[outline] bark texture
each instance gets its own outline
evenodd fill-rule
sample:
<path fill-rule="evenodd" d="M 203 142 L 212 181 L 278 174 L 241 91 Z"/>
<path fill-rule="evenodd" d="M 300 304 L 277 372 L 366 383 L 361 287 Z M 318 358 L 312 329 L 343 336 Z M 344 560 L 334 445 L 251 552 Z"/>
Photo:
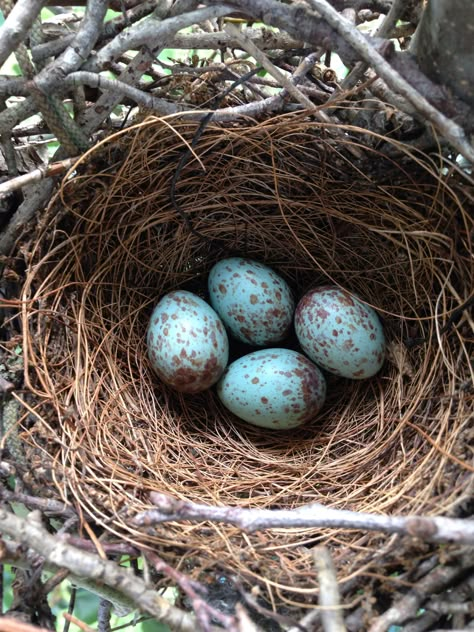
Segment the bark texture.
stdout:
<path fill-rule="evenodd" d="M 457 96 L 467 102 L 470 106 L 474 106 L 474 2 L 470 0 L 430 0 L 424 12 L 415 37 L 411 50 L 415 55 L 422 70 L 429 78 L 438 83 L 446 86 Z"/>

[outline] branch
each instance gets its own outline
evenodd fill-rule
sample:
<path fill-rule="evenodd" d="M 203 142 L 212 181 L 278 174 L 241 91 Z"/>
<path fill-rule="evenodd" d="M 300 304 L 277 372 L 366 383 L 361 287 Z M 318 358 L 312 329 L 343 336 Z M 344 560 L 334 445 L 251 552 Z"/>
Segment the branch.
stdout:
<path fill-rule="evenodd" d="M 178 632 L 196 632 L 196 621 L 195 617 L 173 606 L 162 597 L 130 569 L 119 566 L 113 562 L 101 559 L 97 556 L 66 544 L 47 532 L 42 526 L 38 512 L 33 512 L 25 519 L 18 517 L 2 508 L 0 512 L 0 531 L 7 534 L 26 547 L 33 550 L 44 558 L 47 563 L 58 568 L 63 568 L 82 578 L 88 578 L 115 590 L 133 602 L 134 606 L 158 619 Z M 211 630 L 217 632 L 218 628 L 212 625 Z"/>
<path fill-rule="evenodd" d="M 314 563 L 317 571 L 319 584 L 319 605 L 321 608 L 321 621 L 324 632 L 346 632 L 340 604 L 340 599 L 336 573 L 332 559 L 328 549 L 323 546 L 318 546 L 311 550 Z"/>
<path fill-rule="evenodd" d="M 386 16 L 382 23 L 378 28 L 375 34 L 376 36 L 381 37 L 388 38 L 391 32 L 400 18 L 404 8 L 405 0 L 393 0 L 393 2 L 389 12 Z M 358 62 L 349 74 L 344 80 L 341 85 L 341 89 L 350 89 L 355 86 L 369 68 L 369 64 L 365 62 Z"/>
<path fill-rule="evenodd" d="M 19 0 L 14 6 L 0 29 L 0 67 L 3 65 L 11 53 L 15 50 L 25 37 L 33 24 L 46 0 Z"/>
<path fill-rule="evenodd" d="M 434 107 L 407 82 L 390 64 L 367 40 L 362 34 L 335 11 L 326 0 L 310 0 L 311 6 L 322 14 L 328 22 L 359 54 L 379 75 L 392 89 L 396 91 L 414 106 L 419 114 L 424 115 L 459 152 L 472 162 L 474 162 L 474 149 L 462 128 L 444 115 Z"/>
<path fill-rule="evenodd" d="M 225 506 L 220 507 L 194 503 L 177 499 L 164 493 L 152 492 L 149 499 L 158 508 L 138 513 L 134 519 L 135 525 L 148 526 L 165 522 L 186 520 L 195 521 L 207 520 L 232 524 L 249 533 L 274 528 L 324 528 L 331 527 L 401 534 L 437 542 L 453 542 L 465 544 L 474 544 L 474 520 L 413 516 L 401 517 L 379 515 L 328 508 L 318 503 L 313 503 L 289 510 L 253 509 Z"/>
<path fill-rule="evenodd" d="M 99 51 L 95 59 L 90 61 L 84 65 L 84 70 L 95 71 L 103 69 L 107 64 L 116 60 L 124 53 L 129 50 L 139 49 L 143 44 L 152 48 L 164 47 L 179 30 L 207 20 L 212 18 L 223 17 L 232 11 L 231 6 L 218 4 L 218 6 L 201 8 L 187 13 L 162 20 L 151 17 L 137 24 L 131 26 L 128 30 L 121 33 Z"/>
<path fill-rule="evenodd" d="M 169 48 L 188 50 L 202 48 L 207 49 L 239 48 L 240 44 L 238 40 L 229 33 L 222 31 L 209 33 L 205 32 L 199 33 L 178 33 L 169 41 Z M 262 51 L 275 50 L 289 50 L 296 49 L 300 50 L 306 48 L 306 52 L 310 52 L 309 47 L 300 40 L 293 39 L 286 32 L 277 32 L 263 28 L 245 28 L 240 31 L 242 36 L 249 39 Z"/>
<path fill-rule="evenodd" d="M 34 215 L 39 208 L 45 207 L 50 200 L 54 189 L 54 180 L 50 179 L 46 179 L 42 184 L 41 189 L 39 184 L 34 188 L 35 185 L 32 186 L 33 191 L 29 195 L 25 196 L 25 199 L 12 217 L 0 236 L 0 256 L 4 255 L 8 256 L 14 245 L 20 230 Z"/>
<path fill-rule="evenodd" d="M 153 566 L 156 571 L 164 574 L 180 587 L 190 600 L 200 626 L 204 632 L 210 631 L 210 625 L 211 619 L 218 621 L 224 627 L 227 632 L 238 632 L 236 619 L 232 616 L 227 615 L 209 605 L 202 597 L 198 591 L 202 592 L 204 588 L 179 571 L 173 568 L 151 551 L 145 552 L 144 550 L 143 553 Z"/>
<path fill-rule="evenodd" d="M 86 12 L 79 29 L 70 44 L 61 56 L 49 64 L 34 78 L 31 87 L 47 96 L 64 85 L 64 77 L 79 68 L 89 56 L 99 36 L 107 9 L 107 3 L 102 0 L 89 0 Z M 37 112 L 37 108 L 32 97 L 0 113 L 0 133 L 8 131 L 23 120 Z"/>
<path fill-rule="evenodd" d="M 23 493 L 11 491 L 0 485 L 0 499 L 5 502 L 10 502 L 21 503 L 25 505 L 29 508 L 33 508 L 41 510 L 41 512 L 51 515 L 69 517 L 75 515 L 72 506 L 50 498 L 40 498 L 27 495 Z"/>
<path fill-rule="evenodd" d="M 215 110 L 208 110 L 198 109 L 194 111 L 190 110 L 188 106 L 170 102 L 142 91 L 121 81 L 106 78 L 91 72 L 79 71 L 67 76 L 66 83 L 71 86 L 83 84 L 103 90 L 110 90 L 129 98 L 138 104 L 162 116 L 167 115 L 181 115 L 187 119 L 199 121 L 204 118 L 212 111 L 214 122 L 220 122 L 233 121 L 240 117 L 255 117 L 264 113 L 280 110 L 283 103 L 284 89 L 280 95 L 273 96 L 261 101 L 256 101 L 239 106 L 222 108 Z"/>
<path fill-rule="evenodd" d="M 427 598 L 432 598 L 433 595 L 440 592 L 443 588 L 450 587 L 453 582 L 465 574 L 466 569 L 472 568 L 474 564 L 472 556 L 466 554 L 465 559 L 462 557 L 460 565 L 448 566 L 440 565 L 416 583 L 410 591 L 399 600 L 383 614 L 375 619 L 372 623 L 369 632 L 385 632 L 393 624 L 400 624 L 417 615 L 420 607 Z"/>
<path fill-rule="evenodd" d="M 302 93 L 297 86 L 293 84 L 283 72 L 273 64 L 263 52 L 249 39 L 244 35 L 232 24 L 227 24 L 225 28 L 228 33 L 238 42 L 240 46 L 250 54 L 281 86 L 285 88 L 290 95 L 298 102 L 308 109 L 315 109 L 315 105 L 310 100 L 307 96 Z M 325 119 L 329 119 L 325 114 Z"/>
<path fill-rule="evenodd" d="M 253 17 L 266 24 L 283 30 L 296 39 L 307 43 L 313 46 L 321 46 L 326 49 L 330 49 L 338 53 L 346 64 L 355 63 L 359 58 L 351 44 L 334 29 L 327 20 L 322 18 L 306 8 L 302 3 L 287 4 L 274 0 L 232 0 L 231 4 L 233 8 Z M 206 0 L 206 4 L 216 7 L 221 5 L 219 0 Z M 375 44 L 385 44 L 385 40 L 374 40 Z M 363 40 L 365 36 L 359 33 Z"/>
<path fill-rule="evenodd" d="M 167 48 L 189 50 L 196 49 L 210 49 L 239 48 L 239 42 L 223 31 L 216 32 L 176 33 L 167 43 Z M 263 28 L 244 28 L 241 32 L 256 44 L 262 50 L 311 50 L 302 42 L 294 39 L 284 32 L 277 32 Z M 32 48 L 32 56 L 34 61 L 40 61 L 60 53 L 69 45 L 74 38 L 74 34 L 68 34 L 59 39 L 40 44 Z M 110 26 L 113 20 L 107 22 L 99 38 L 100 42 L 105 36 L 117 34 L 111 31 Z"/>
<path fill-rule="evenodd" d="M 62 161 L 39 167 L 23 175 L 12 178 L 0 184 L 0 199 L 8 195 L 12 192 L 25 186 L 45 179 L 46 178 L 56 176 L 68 170 L 74 165 L 78 158 L 74 157 L 75 158 L 69 158 Z"/>
<path fill-rule="evenodd" d="M 273 0 L 234 0 L 233 5 L 271 25 L 282 28 L 296 38 L 301 38 L 312 44 L 320 44 L 337 51 L 343 56 L 341 51 L 354 60 L 354 53 L 368 63 L 387 84 L 415 107 L 418 113 L 424 117 L 463 155 L 470 161 L 474 163 L 474 150 L 462 128 L 435 108 L 407 81 L 395 70 L 374 45 L 378 42 L 373 38 L 371 43 L 362 33 L 343 17 L 325 0 L 310 0 L 312 9 L 317 10 L 329 27 L 329 31 L 316 27 L 316 19 L 313 13 L 307 11 L 300 5 L 289 7 Z M 385 51 L 390 46 L 384 39 Z M 209 4 L 217 0 L 207 0 Z M 340 44 L 344 41 L 344 47 Z"/>

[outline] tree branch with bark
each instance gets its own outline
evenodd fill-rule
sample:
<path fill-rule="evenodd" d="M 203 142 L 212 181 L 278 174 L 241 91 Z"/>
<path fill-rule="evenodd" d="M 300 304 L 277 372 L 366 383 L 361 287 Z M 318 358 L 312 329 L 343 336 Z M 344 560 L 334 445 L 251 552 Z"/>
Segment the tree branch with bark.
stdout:
<path fill-rule="evenodd" d="M 256 509 L 233 506 L 214 506 L 195 503 L 178 499 L 164 493 L 152 492 L 149 499 L 157 508 L 138 513 L 134 518 L 134 523 L 139 526 L 149 526 L 171 521 L 198 521 L 207 520 L 234 525 L 249 533 L 274 528 L 339 528 L 402 534 L 435 542 L 451 542 L 474 545 L 474 520 L 438 517 L 408 516 L 386 516 L 328 508 L 316 502 L 293 509 Z"/>
<path fill-rule="evenodd" d="M 81 583 L 87 578 L 86 585 L 96 592 L 103 586 L 118 594 L 119 601 L 123 600 L 133 608 L 135 607 L 165 623 L 178 632 L 196 632 L 196 617 L 172 605 L 142 579 L 134 574 L 131 569 L 122 567 L 113 562 L 102 559 L 98 556 L 75 547 L 47 532 L 43 525 L 38 511 L 31 512 L 25 520 L 0 507 L 0 532 L 12 538 L 13 542 L 3 543 L 3 559 L 6 559 L 8 549 L 18 558 L 20 545 L 35 553 L 51 568 L 68 570 Z M 219 629 L 211 624 L 208 629 L 213 632 Z M 109 600 L 114 601 L 113 594 L 108 593 Z M 15 565 L 21 563 L 13 559 Z"/>

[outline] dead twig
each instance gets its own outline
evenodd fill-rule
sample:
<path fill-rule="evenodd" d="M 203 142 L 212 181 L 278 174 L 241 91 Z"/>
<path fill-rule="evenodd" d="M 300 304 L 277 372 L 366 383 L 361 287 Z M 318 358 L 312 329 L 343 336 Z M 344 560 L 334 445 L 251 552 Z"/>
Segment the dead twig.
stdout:
<path fill-rule="evenodd" d="M 283 87 L 284 87 L 291 96 L 304 107 L 310 109 L 315 109 L 315 106 L 308 97 L 299 90 L 280 69 L 276 67 L 264 53 L 248 38 L 242 33 L 232 24 L 228 24 L 224 27 L 228 34 L 236 40 L 251 56 L 255 58 L 258 63 Z M 323 113 L 317 113 L 316 116 L 325 122 L 329 121 L 329 117 Z"/>
<path fill-rule="evenodd" d="M 0 184 L 0 200 L 14 191 L 20 189 L 25 186 L 38 182 L 46 178 L 53 177 L 65 172 L 72 167 L 77 160 L 77 156 L 73 158 L 69 158 L 43 167 L 39 167 L 23 175 L 12 178 Z"/>
<path fill-rule="evenodd" d="M 46 0 L 18 0 L 11 11 L 0 29 L 0 67 L 3 65 L 9 56 L 17 47 L 22 41 L 33 24 Z"/>
<path fill-rule="evenodd" d="M 394 0 L 389 12 L 386 16 L 382 23 L 375 32 L 375 36 L 380 37 L 389 37 L 396 24 L 404 10 L 404 0 Z M 356 65 L 343 81 L 341 85 L 342 90 L 351 89 L 355 86 L 369 68 L 369 64 L 365 62 L 358 62 Z"/>
<path fill-rule="evenodd" d="M 214 619 L 224 626 L 225 630 L 232 632 L 238 632 L 237 622 L 235 617 L 225 615 L 208 604 L 199 593 L 203 591 L 204 587 L 198 584 L 182 573 L 173 568 L 152 552 L 148 551 L 143 551 L 143 553 L 153 566 L 157 572 L 163 573 L 179 586 L 183 592 L 187 595 L 191 602 L 192 607 L 198 621 L 203 631 L 206 632 L 211 629 L 211 620 Z"/>
<path fill-rule="evenodd" d="M 9 617 L 1 617 L 1 628 L 2 632 L 49 632 L 46 628 L 40 627 L 19 621 L 17 618 Z"/>
<path fill-rule="evenodd" d="M 41 498 L 32 496 L 18 492 L 13 492 L 3 487 L 0 487 L 0 499 L 3 501 L 21 503 L 32 509 L 37 509 L 44 513 L 59 516 L 64 516 L 69 517 L 75 515 L 72 506 L 66 504 L 49 498 Z"/>
<path fill-rule="evenodd" d="M 98 632 L 110 632 L 111 628 L 110 623 L 112 605 L 110 601 L 103 599 L 101 599 L 99 603 L 97 623 L 97 628 Z"/>
<path fill-rule="evenodd" d="M 396 602 L 383 614 L 374 620 L 369 628 L 369 632 L 384 632 L 393 624 L 399 624 L 404 622 L 415 616 L 421 606 L 427 598 L 432 599 L 434 594 L 438 593 L 443 589 L 449 586 L 464 574 L 467 569 L 474 567 L 474 561 L 471 555 L 467 554 L 454 565 L 438 566 L 419 581 L 414 586 L 409 592 Z"/>
<path fill-rule="evenodd" d="M 470 161 L 474 163 L 474 149 L 462 128 L 431 105 L 411 84 L 406 81 L 359 31 L 347 21 L 325 0 L 310 0 L 311 6 L 321 14 L 328 22 L 359 54 L 378 74 L 391 88 L 397 92 L 416 108 L 417 112 L 426 117 L 455 148 Z"/>
<path fill-rule="evenodd" d="M 324 19 L 318 21 L 315 15 L 300 6 L 288 8 L 274 0 L 234 0 L 233 5 L 245 13 L 264 19 L 269 24 L 283 28 L 291 35 L 298 37 L 305 35 L 304 40 L 317 45 L 326 40 L 328 48 L 333 46 L 343 58 L 346 54 L 350 60 L 356 55 L 372 67 L 388 86 L 405 98 L 416 110 L 419 115 L 424 117 L 467 159 L 474 163 L 474 149 L 462 127 L 447 117 L 429 103 L 400 73 L 396 71 L 375 46 L 376 40 L 372 42 L 368 39 L 352 24 L 342 16 L 325 0 L 310 0 L 311 6 Z M 320 23 L 323 20 L 330 28 L 330 32 L 325 32 Z M 385 55 L 391 54 L 391 47 L 385 43 Z M 216 7 L 216 2 L 208 0 L 208 4 Z"/>
<path fill-rule="evenodd" d="M 99 581 L 106 587 L 110 587 L 132 600 L 136 607 L 169 625 L 173 629 L 180 632 L 196 632 L 196 621 L 195 617 L 173 606 L 157 592 L 149 587 L 143 580 L 135 575 L 131 570 L 66 544 L 47 532 L 42 526 L 38 512 L 32 512 L 25 520 L 3 509 L 0 509 L 0 531 L 14 538 L 23 545 L 43 556 L 46 562 L 58 568 L 63 568 L 83 578 L 92 578 Z M 211 626 L 209 630 L 217 632 L 218 628 Z"/>
<path fill-rule="evenodd" d="M 226 506 L 221 507 L 206 505 L 180 500 L 163 493 L 152 492 L 149 499 L 157 508 L 136 514 L 134 523 L 141 526 L 149 526 L 165 522 L 187 520 L 196 521 L 207 520 L 232 524 L 250 533 L 271 528 L 315 528 L 332 527 L 404 534 L 430 541 L 474 544 L 474 520 L 437 517 L 407 516 L 386 516 L 328 508 L 318 503 L 309 504 L 290 510 L 254 509 Z"/>
<path fill-rule="evenodd" d="M 346 627 L 344 623 L 342 611 L 340 603 L 340 598 L 336 572 L 331 556 L 327 547 L 321 546 L 312 548 L 312 556 L 317 572 L 319 584 L 319 605 L 321 608 L 321 621 L 324 632 L 346 632 Z"/>

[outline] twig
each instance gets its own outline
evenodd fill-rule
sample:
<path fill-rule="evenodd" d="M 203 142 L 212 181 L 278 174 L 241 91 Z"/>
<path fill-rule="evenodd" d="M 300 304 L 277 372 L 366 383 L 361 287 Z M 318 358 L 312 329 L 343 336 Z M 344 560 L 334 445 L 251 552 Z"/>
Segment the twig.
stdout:
<path fill-rule="evenodd" d="M 35 83 L 43 92 L 47 92 L 51 87 L 61 85 L 65 75 L 73 72 L 80 67 L 89 56 L 101 32 L 102 26 L 107 10 L 107 3 L 102 0 L 89 0 L 86 13 L 74 38 L 64 53 L 53 62 L 44 68 L 35 79 Z"/>
<path fill-rule="evenodd" d="M 169 47 L 173 49 L 182 49 L 186 50 L 199 49 L 239 48 L 241 43 L 229 33 L 225 31 L 220 31 L 209 33 L 178 33 L 169 41 Z M 277 51 L 297 49 L 300 50 L 305 48 L 305 44 L 300 40 L 294 39 L 284 32 L 276 32 L 269 29 L 261 28 L 244 28 L 240 33 L 246 38 L 251 41 L 261 50 L 272 50 Z M 306 45 L 306 52 L 310 52 L 310 48 Z"/>
<path fill-rule="evenodd" d="M 111 588 L 130 600 L 134 606 L 167 624 L 178 632 L 196 632 L 196 618 L 172 605 L 130 570 L 64 543 L 46 531 L 41 525 L 39 513 L 34 511 L 25 519 L 19 517 L 0 507 L 0 531 L 7 534 L 18 541 L 24 546 L 40 554 L 48 564 L 58 568 L 64 568 L 80 578 L 92 578 L 95 585 L 99 581 L 105 588 Z M 218 628 L 211 626 L 210 630 L 217 632 Z"/>
<path fill-rule="evenodd" d="M 207 520 L 232 524 L 250 533 L 271 528 L 312 528 L 332 527 L 402 534 L 421 538 L 428 541 L 451 542 L 474 544 L 474 520 L 437 517 L 407 516 L 386 516 L 328 508 L 318 503 L 309 504 L 290 510 L 254 509 L 226 506 L 213 506 L 195 503 L 177 499 L 164 493 L 152 492 L 149 499 L 158 508 L 138 513 L 133 520 L 136 525 L 148 526 L 165 522 L 186 520 L 197 521 Z"/>
<path fill-rule="evenodd" d="M 288 78 L 280 69 L 278 69 L 258 47 L 232 24 L 227 24 L 224 29 L 259 63 L 281 86 L 285 88 L 288 93 L 298 102 L 308 109 L 315 109 L 315 106 L 308 97 L 301 92 Z M 323 118 L 328 119 L 326 114 Z"/>
<path fill-rule="evenodd" d="M 108 21 L 103 28 L 100 39 L 113 37 L 125 28 L 149 15 L 153 11 L 161 11 L 166 4 L 163 0 L 146 0 L 124 11 L 118 16 Z"/>
<path fill-rule="evenodd" d="M 78 618 L 68 613 L 64 613 L 63 616 L 65 619 L 71 623 L 73 623 L 83 632 L 95 632 L 95 630 L 84 622 Z"/>
<path fill-rule="evenodd" d="M 347 54 L 348 60 L 355 59 L 355 54 L 369 64 L 386 83 L 414 106 L 419 114 L 425 118 L 463 155 L 474 163 L 474 149 L 462 128 L 435 108 L 398 72 L 390 64 L 376 48 L 377 40 L 373 39 L 373 44 L 356 28 L 346 20 L 325 0 L 311 0 L 311 5 L 324 19 L 320 20 L 312 13 L 307 11 L 301 4 L 288 6 L 274 0 L 233 0 L 233 6 L 270 24 L 283 29 L 295 37 L 301 37 L 306 41 L 314 45 L 325 44 L 327 48 L 337 49 L 342 58 Z M 390 52 L 390 45 L 384 39 L 384 48 L 387 54 Z M 207 0 L 207 4 L 217 4 L 216 0 Z M 326 30 L 320 23 L 326 22 Z"/>
<path fill-rule="evenodd" d="M 47 65 L 34 79 L 33 87 L 47 96 L 64 85 L 64 77 L 79 68 L 89 56 L 98 38 L 107 9 L 107 3 L 102 0 L 90 0 L 83 20 L 78 31 L 65 51 L 53 62 Z M 5 132 L 36 112 L 37 108 L 32 97 L 31 97 L 0 114 L 0 133 Z"/>
<path fill-rule="evenodd" d="M 44 513 L 60 516 L 70 516 L 74 514 L 73 506 L 48 498 L 40 498 L 17 492 L 13 492 L 2 487 L 0 487 L 0 499 L 4 501 L 21 503 L 32 509 L 38 509 Z"/>
<path fill-rule="evenodd" d="M 8 132 L 14 127 L 37 112 L 37 109 L 31 97 L 13 105 L 2 112 L 0 112 L 0 133 Z"/>
<path fill-rule="evenodd" d="M 393 0 L 393 2 L 389 12 L 385 17 L 382 23 L 375 32 L 375 36 L 388 38 L 404 10 L 405 0 Z M 350 89 L 355 86 L 370 66 L 365 62 L 358 62 L 354 68 L 344 80 L 341 85 L 342 90 Z M 311 5 L 312 0 L 308 0 Z"/>
<path fill-rule="evenodd" d="M 68 76 L 65 82 L 71 85 L 84 84 L 94 87 L 99 87 L 103 90 L 113 90 L 131 99 L 140 105 L 162 116 L 169 115 L 179 115 L 186 119 L 200 121 L 212 112 L 213 122 L 222 122 L 233 121 L 241 117 L 255 117 L 265 113 L 280 110 L 284 100 L 280 94 L 263 100 L 233 107 L 228 107 L 215 110 L 207 110 L 199 109 L 194 111 L 181 104 L 176 104 L 146 93 L 134 87 L 114 79 L 108 79 L 91 72 L 79 71 Z"/>
<path fill-rule="evenodd" d="M 12 178 L 0 184 L 0 200 L 12 192 L 23 187 L 45 179 L 45 178 L 57 176 L 71 168 L 77 160 L 77 157 L 73 157 L 62 161 L 39 167 L 26 174 Z"/>
<path fill-rule="evenodd" d="M 264 607 L 257 599 L 254 595 L 245 591 L 242 586 L 238 586 L 240 594 L 241 594 L 243 599 L 248 606 L 266 618 L 275 621 L 281 625 L 283 629 L 287 630 L 289 626 L 297 626 L 298 631 L 302 632 L 299 624 L 289 617 Z"/>
<path fill-rule="evenodd" d="M 26 198 L 17 210 L 0 237 L 0 255 L 9 255 L 15 243 L 20 228 L 26 224 L 31 219 L 38 209 L 44 207 L 50 200 L 54 187 L 54 181 L 51 179 L 46 179 L 41 188 L 35 188 Z"/>
<path fill-rule="evenodd" d="M 110 43 L 105 45 L 97 54 L 96 58 L 90 60 L 84 66 L 84 70 L 93 71 L 101 70 L 108 63 L 117 59 L 128 50 L 139 49 L 143 44 L 151 48 L 158 47 L 163 48 L 175 34 L 182 29 L 212 18 L 222 17 L 232 11 L 231 6 L 219 4 L 218 6 L 201 8 L 191 12 L 161 20 L 151 17 L 137 24 L 133 25 L 128 29 L 114 38 Z"/>
<path fill-rule="evenodd" d="M 114 37 L 125 28 L 149 15 L 155 7 L 155 16 L 157 6 L 161 9 L 162 0 L 145 0 L 145 2 L 129 9 L 122 14 L 105 23 L 98 40 L 98 42 Z M 196 48 L 220 48 L 222 38 L 228 39 L 227 34 L 222 33 L 214 33 L 178 34 L 168 42 L 169 48 L 179 48 L 189 50 Z M 56 40 L 34 46 L 31 52 L 34 61 L 39 61 L 62 53 L 74 38 L 74 34 L 68 34 Z M 271 48 L 294 48 L 293 43 L 285 34 L 273 34 L 273 41 L 279 43 Z M 259 36 L 263 42 L 263 31 L 252 29 L 260 34 Z M 271 32 L 267 31 L 265 39 L 271 39 Z M 177 6 L 176 2 L 173 9 Z"/>
<path fill-rule="evenodd" d="M 474 148 L 470 143 L 463 129 L 453 121 L 448 118 L 435 108 L 404 79 L 367 40 L 359 31 L 341 17 L 335 9 L 325 0 L 310 0 L 311 6 L 319 12 L 327 21 L 359 54 L 386 82 L 389 86 L 400 94 L 415 107 L 418 113 L 424 115 L 459 152 L 472 162 L 474 162 Z"/>
<path fill-rule="evenodd" d="M 474 615 L 474 603 L 471 598 L 474 590 L 474 574 L 471 574 L 454 588 L 450 585 L 446 586 L 444 591 L 435 597 L 431 597 L 424 605 L 425 612 L 422 615 L 416 614 L 414 620 L 404 625 L 403 632 L 422 632 L 432 628 L 435 623 L 439 620 L 444 613 L 449 612 L 465 614 Z"/>
<path fill-rule="evenodd" d="M 112 605 L 110 601 L 103 599 L 101 599 L 99 603 L 98 613 L 97 620 L 97 632 L 110 632 L 111 628 L 110 623 L 111 611 Z"/>
<path fill-rule="evenodd" d="M 111 601 L 118 616 L 124 616 L 137 608 L 136 603 L 131 599 L 125 596 L 120 592 L 112 588 L 103 585 L 101 581 L 75 575 L 70 573 L 68 577 L 71 584 L 84 589 L 96 595 L 101 598 Z M 36 569 L 38 565 L 42 565 L 43 570 L 54 573 L 58 570 L 58 566 L 45 562 L 43 558 L 30 549 L 25 552 L 17 541 L 3 540 L 2 545 L 3 549 L 2 554 L 2 560 L 4 564 L 9 564 L 18 568 L 27 569 Z"/>
<path fill-rule="evenodd" d="M 94 107 L 87 110 L 81 118 L 81 123 L 86 131 L 90 134 L 96 131 L 122 99 L 124 94 L 116 90 L 111 91 L 107 90 L 100 95 Z M 142 47 L 126 67 L 120 74 L 117 81 L 120 85 L 126 84 L 137 90 L 133 84 L 138 84 L 142 75 L 150 68 L 154 58 L 154 54 L 146 47 Z"/>
<path fill-rule="evenodd" d="M 1 620 L 1 632 L 51 632 L 46 629 L 42 627 L 40 628 L 35 625 L 31 625 L 20 621 L 16 618 L 2 617 Z"/>
<path fill-rule="evenodd" d="M 43 593 L 47 599 L 47 595 L 57 586 L 63 582 L 69 575 L 69 571 L 63 569 L 58 571 L 50 578 L 45 582 L 42 588 Z"/>
<path fill-rule="evenodd" d="M 146 93 L 139 89 L 116 79 L 109 79 L 93 72 L 83 71 L 78 71 L 70 74 L 64 81 L 68 86 L 87 85 L 91 87 L 116 93 L 119 99 L 125 96 L 129 98 L 139 105 L 162 116 L 184 112 L 188 108 L 173 103 Z M 201 111 L 203 117 L 206 114 Z"/>
<path fill-rule="evenodd" d="M 0 28 L 0 67 L 3 65 L 9 56 L 17 47 L 24 38 L 36 19 L 42 7 L 45 3 L 45 0 L 18 0 L 9 14 L 4 23 Z"/>
<path fill-rule="evenodd" d="M 212 618 L 219 622 L 229 632 L 238 632 L 237 625 L 235 618 L 220 612 L 207 603 L 198 592 L 198 590 L 204 590 L 204 587 L 199 585 L 184 574 L 173 568 L 152 552 L 147 551 L 142 552 L 151 563 L 156 571 L 164 574 L 175 582 L 189 598 L 191 602 L 193 610 L 199 623 L 202 628 L 203 632 L 207 632 L 210 628 L 210 623 Z"/>
<path fill-rule="evenodd" d="M 74 611 L 76 598 L 77 590 L 75 586 L 71 586 L 70 598 L 69 601 L 67 614 L 72 615 Z M 69 632 L 70 625 L 70 621 L 69 619 L 65 619 L 64 627 L 63 628 L 63 632 Z"/>
<path fill-rule="evenodd" d="M 138 549 L 125 542 L 110 543 L 100 540 L 100 544 L 105 553 L 109 555 L 127 555 L 133 557 L 139 557 L 140 553 Z M 94 552 L 98 551 L 96 545 L 91 541 L 76 536 L 65 534 L 62 540 L 73 546 L 86 551 Z"/>
<path fill-rule="evenodd" d="M 431 598 L 434 594 L 439 592 L 444 588 L 449 586 L 465 573 L 466 569 L 474 567 L 474 561 L 471 555 L 467 554 L 465 558 L 461 558 L 457 564 L 452 566 L 438 566 L 414 585 L 412 589 L 383 614 L 375 619 L 369 628 L 369 632 L 384 632 L 393 624 L 400 624 L 415 616 L 421 606 L 424 602 L 426 598 Z"/>
<path fill-rule="evenodd" d="M 336 572 L 329 550 L 323 546 L 318 546 L 313 548 L 311 552 L 318 576 L 319 588 L 319 605 L 321 608 L 321 621 L 324 632 L 346 632 L 340 604 L 340 598 Z"/>

